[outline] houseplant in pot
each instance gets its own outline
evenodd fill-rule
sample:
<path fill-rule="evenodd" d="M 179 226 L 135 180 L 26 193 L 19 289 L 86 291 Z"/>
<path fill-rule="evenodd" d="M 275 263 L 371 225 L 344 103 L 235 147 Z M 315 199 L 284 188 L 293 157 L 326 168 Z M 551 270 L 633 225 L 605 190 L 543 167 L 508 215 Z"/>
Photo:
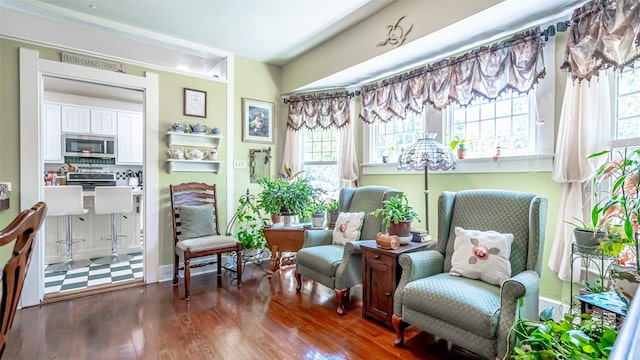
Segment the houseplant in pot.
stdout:
<path fill-rule="evenodd" d="M 326 203 L 326 209 L 328 217 L 327 222 L 327 226 L 332 229 L 335 225 L 336 222 L 339 215 L 340 209 L 339 201 L 336 199 L 329 199 Z"/>
<path fill-rule="evenodd" d="M 312 213 L 311 217 L 312 227 L 316 228 L 320 228 L 324 226 L 325 221 L 326 217 L 326 211 L 327 205 L 325 201 L 319 198 L 315 198 L 312 207 Z"/>
<path fill-rule="evenodd" d="M 420 221 L 417 214 L 409 204 L 406 195 L 403 194 L 394 196 L 387 200 L 383 201 L 383 207 L 375 210 L 369 214 L 376 216 L 382 215 L 382 220 L 388 230 L 388 235 L 398 235 L 402 240 L 407 238 L 410 240 L 411 236 L 410 231 L 411 227 L 411 223 L 414 219 Z"/>
<path fill-rule="evenodd" d="M 320 190 L 313 187 L 306 178 L 300 177 L 296 177 L 290 180 L 283 178 L 272 180 L 264 178 L 257 182 L 263 187 L 262 191 L 258 196 L 258 206 L 270 214 L 277 213 L 284 216 L 285 226 L 290 225 L 291 216 L 297 215 L 303 218 L 308 218 L 311 214 L 311 210 L 313 202 L 320 194 Z"/>
<path fill-rule="evenodd" d="M 618 150 L 614 149 L 604 151 L 590 155 L 589 158 L 607 156 L 607 160 L 597 169 L 592 179 L 594 192 L 594 204 L 592 210 L 592 218 L 599 218 L 598 226 L 605 230 L 607 237 L 599 244 L 603 252 L 615 258 L 610 270 L 614 290 L 628 306 L 640 281 L 639 266 L 637 259 L 638 249 L 638 214 L 640 210 L 640 149 L 633 150 L 626 148 Z"/>
<path fill-rule="evenodd" d="M 249 194 L 247 189 L 247 194 L 240 197 L 238 206 L 234 215 L 231 220 L 227 229 L 227 236 L 233 236 L 241 242 L 243 246 L 243 255 L 248 257 L 253 256 L 259 251 L 266 247 L 266 240 L 262 231 L 265 222 L 260 211 L 258 206 L 254 202 L 254 196 Z"/>

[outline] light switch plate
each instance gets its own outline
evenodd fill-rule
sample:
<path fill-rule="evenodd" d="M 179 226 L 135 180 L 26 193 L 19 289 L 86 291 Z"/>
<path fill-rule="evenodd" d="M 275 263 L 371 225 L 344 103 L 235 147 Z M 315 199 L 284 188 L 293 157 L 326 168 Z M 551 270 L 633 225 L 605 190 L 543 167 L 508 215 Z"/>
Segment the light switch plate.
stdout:
<path fill-rule="evenodd" d="M 234 160 L 234 164 L 233 162 L 234 168 L 247 168 L 247 161 L 245 160 Z"/>

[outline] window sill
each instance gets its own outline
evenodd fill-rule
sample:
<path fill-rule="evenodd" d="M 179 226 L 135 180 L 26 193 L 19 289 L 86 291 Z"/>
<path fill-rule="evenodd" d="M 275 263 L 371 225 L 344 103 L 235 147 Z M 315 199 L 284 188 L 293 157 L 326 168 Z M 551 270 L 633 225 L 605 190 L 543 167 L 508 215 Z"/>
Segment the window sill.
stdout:
<path fill-rule="evenodd" d="M 430 174 L 462 173 L 495 173 L 518 172 L 550 172 L 553 168 L 553 154 L 542 154 L 538 155 L 502 156 L 495 162 L 490 158 L 470 158 L 457 160 L 456 166 L 455 170 L 439 171 L 431 171 Z M 398 164 L 394 163 L 374 163 L 362 164 L 362 174 L 367 175 L 390 174 L 405 174 L 409 172 L 396 169 Z"/>

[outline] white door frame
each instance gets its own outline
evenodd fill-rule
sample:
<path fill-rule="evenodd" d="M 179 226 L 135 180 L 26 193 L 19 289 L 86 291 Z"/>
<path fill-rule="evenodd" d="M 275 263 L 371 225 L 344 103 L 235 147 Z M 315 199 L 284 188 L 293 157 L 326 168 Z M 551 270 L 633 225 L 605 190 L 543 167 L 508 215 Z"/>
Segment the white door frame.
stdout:
<path fill-rule="evenodd" d="M 32 49 L 20 48 L 20 190 L 20 204 L 21 210 L 29 208 L 35 203 L 44 199 L 44 186 L 43 139 L 41 119 L 41 109 L 44 91 L 43 86 L 43 76 L 51 76 L 118 86 L 143 91 L 144 95 L 144 117 L 145 121 L 144 144 L 144 228 L 144 283 L 152 283 L 160 281 L 159 252 L 159 195 L 158 122 L 158 74 L 146 72 L 144 77 L 107 71 L 39 58 L 39 52 Z M 37 305 L 44 299 L 44 231 L 39 231 L 22 295 L 21 307 Z"/>

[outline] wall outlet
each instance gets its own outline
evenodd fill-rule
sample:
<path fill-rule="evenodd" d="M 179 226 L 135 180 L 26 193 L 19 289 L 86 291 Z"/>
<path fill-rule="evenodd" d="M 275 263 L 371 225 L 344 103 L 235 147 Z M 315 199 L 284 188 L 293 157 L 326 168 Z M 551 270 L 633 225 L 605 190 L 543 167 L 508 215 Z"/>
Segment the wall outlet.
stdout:
<path fill-rule="evenodd" d="M 6 187 L 7 191 L 11 191 L 11 182 L 0 182 L 0 185 L 6 185 Z"/>
<path fill-rule="evenodd" d="M 247 168 L 247 161 L 245 160 L 234 160 L 233 164 L 234 168 Z"/>

